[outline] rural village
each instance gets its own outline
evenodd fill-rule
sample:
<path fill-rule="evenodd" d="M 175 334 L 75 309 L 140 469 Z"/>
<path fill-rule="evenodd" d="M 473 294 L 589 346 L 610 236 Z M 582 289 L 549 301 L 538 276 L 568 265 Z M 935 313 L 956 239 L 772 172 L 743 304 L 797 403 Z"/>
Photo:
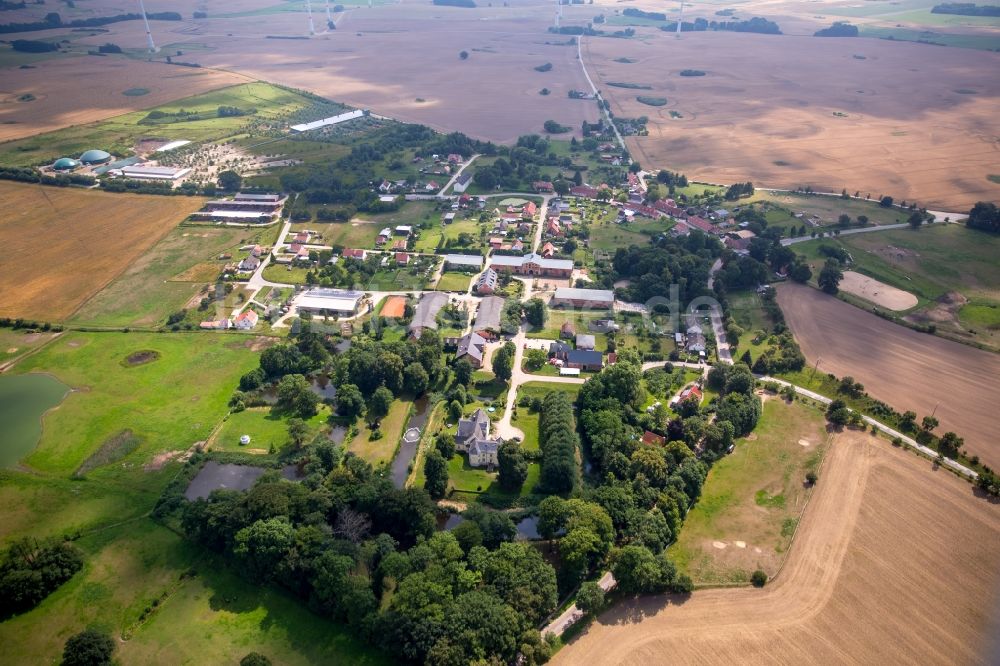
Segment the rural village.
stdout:
<path fill-rule="evenodd" d="M 40 104 L 38 121 L 0 105 L 0 231 L 10 258 L 0 266 L 0 496 L 7 507 L 0 535 L 0 637 L 11 663 L 325 663 L 504 664 L 660 662 L 986 663 L 999 647 L 990 630 L 1000 589 L 1000 459 L 993 416 L 1000 393 L 1000 213 L 994 186 L 956 184 L 960 192 L 884 175 L 882 163 L 835 172 L 814 164 L 783 181 L 787 146 L 724 145 L 697 123 L 702 101 L 676 104 L 674 87 L 626 82 L 641 60 L 635 45 L 712 36 L 782 40 L 762 18 L 735 24 L 734 10 L 696 2 L 694 24 L 675 13 L 567 4 L 487 7 L 468 0 L 391 4 L 267 3 L 245 0 L 228 13 L 204 1 L 184 10 L 97 17 L 76 8 L 0 3 L 0 71 L 14 73 L 90 60 L 127 64 L 120 111 L 53 121 L 48 95 L 18 92 L 16 105 Z M 443 15 L 474 34 L 478 24 L 504 26 L 520 50 L 487 91 L 528 80 L 522 118 L 506 125 L 473 99 L 467 116 L 490 117 L 505 133 L 445 120 L 465 101 L 376 72 L 406 105 L 335 80 L 345 93 L 274 71 L 267 58 L 236 66 L 221 57 L 247 36 L 306 61 L 339 39 L 344 54 L 386 37 L 377 18 L 397 10 L 444 46 Z M 462 67 L 511 46 L 493 35 L 485 48 L 464 37 L 446 46 Z M 787 1 L 788 24 L 813 26 L 812 9 Z M 167 92 L 144 67 L 190 77 Z M 716 70 L 678 69 L 685 86 L 716 76 Z M 745 153 L 761 157 L 752 181 L 736 160 Z M 927 574 L 946 565 L 962 571 L 952 579 Z M 975 152 L 968 173 L 992 167 Z M 877 12 L 865 30 L 885 29 Z"/>

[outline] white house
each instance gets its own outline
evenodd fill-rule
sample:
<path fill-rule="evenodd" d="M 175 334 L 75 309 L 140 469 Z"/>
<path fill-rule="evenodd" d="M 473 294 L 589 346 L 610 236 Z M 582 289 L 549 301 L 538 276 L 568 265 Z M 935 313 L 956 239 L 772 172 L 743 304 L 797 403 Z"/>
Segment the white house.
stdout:
<path fill-rule="evenodd" d="M 257 313 L 253 310 L 246 310 L 234 319 L 234 324 L 237 329 L 244 330 L 251 330 L 256 326 L 259 320 Z"/>

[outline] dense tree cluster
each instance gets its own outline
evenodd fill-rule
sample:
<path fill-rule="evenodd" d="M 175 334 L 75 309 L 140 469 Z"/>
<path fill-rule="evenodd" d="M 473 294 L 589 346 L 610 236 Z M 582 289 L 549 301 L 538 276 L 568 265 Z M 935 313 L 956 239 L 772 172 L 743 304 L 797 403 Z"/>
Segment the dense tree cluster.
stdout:
<path fill-rule="evenodd" d="M 994 203 L 978 202 L 970 211 L 966 224 L 970 228 L 996 233 L 1000 233 L 1000 210 Z"/>
<path fill-rule="evenodd" d="M 39 541 L 28 537 L 14 542 L 7 549 L 0 564 L 0 619 L 30 610 L 74 575 L 83 565 L 82 553 L 69 542 L 53 541 Z"/>
<path fill-rule="evenodd" d="M 416 489 L 399 490 L 359 458 L 326 444 L 314 448 L 304 462 L 305 481 L 293 484 L 274 472 L 267 473 L 248 492 L 216 491 L 208 499 L 184 504 L 180 520 L 186 533 L 204 547 L 229 555 L 251 582 L 279 584 L 306 601 L 315 612 L 348 625 L 357 636 L 374 643 L 402 661 L 414 663 L 467 663 L 494 658 L 511 663 L 519 650 L 529 664 L 544 662 L 549 650 L 534 627 L 557 606 L 556 573 L 533 546 L 511 542 L 516 531 L 508 515 L 480 510 L 472 511 L 455 532 L 435 532 L 434 507 L 425 491 Z"/>
<path fill-rule="evenodd" d="M 746 197 L 753 196 L 754 192 L 754 187 L 752 182 L 746 182 L 744 183 L 734 183 L 728 187 L 724 195 L 724 199 L 731 201 L 735 201 L 741 198 Z"/>
<path fill-rule="evenodd" d="M 974 3 L 942 3 L 933 7 L 930 13 L 972 16 L 990 16 L 995 17 L 1000 16 L 1000 6 L 994 5 L 977 5 Z"/>
<path fill-rule="evenodd" d="M 813 36 L 824 37 L 857 37 L 859 33 L 858 27 L 849 23 L 839 21 L 834 23 L 828 28 L 821 29 L 815 32 Z"/>
<path fill-rule="evenodd" d="M 716 426 L 727 421 L 733 425 L 735 434 L 740 437 L 749 434 L 756 426 L 762 411 L 761 400 L 754 394 L 755 380 L 750 370 L 746 365 L 741 363 L 733 365 L 716 365 L 708 374 L 708 385 L 721 393 L 716 410 Z"/>
<path fill-rule="evenodd" d="M 646 302 L 655 297 L 670 298 L 672 285 L 677 285 L 679 299 L 684 303 L 703 294 L 711 266 L 715 258 L 721 254 L 722 248 L 718 240 L 695 231 L 685 238 L 664 237 L 659 240 L 655 246 L 647 247 L 632 246 L 628 248 L 619 248 L 613 258 L 614 279 L 626 277 L 631 279 L 631 284 L 623 290 L 625 300 L 636 302 Z"/>

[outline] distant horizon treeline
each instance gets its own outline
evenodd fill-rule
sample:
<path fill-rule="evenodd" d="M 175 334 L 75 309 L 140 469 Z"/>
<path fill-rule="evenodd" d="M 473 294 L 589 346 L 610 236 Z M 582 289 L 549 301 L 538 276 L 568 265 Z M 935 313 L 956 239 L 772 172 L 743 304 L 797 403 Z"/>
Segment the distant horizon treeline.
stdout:
<path fill-rule="evenodd" d="M 931 13 L 940 14 L 946 14 L 970 16 L 1000 16 L 1000 6 L 996 5 L 977 5 L 973 3 L 944 3 L 935 6 L 931 9 Z"/>
<path fill-rule="evenodd" d="M 47 13 L 43 20 L 31 23 L 20 23 L 0 24 L 0 34 L 39 31 L 62 27 L 77 28 L 97 27 L 118 22 L 143 19 L 140 13 L 131 13 L 102 17 L 97 17 L 82 19 L 76 19 L 64 23 L 60 15 L 55 12 Z M 179 21 L 183 19 L 181 14 L 177 12 L 147 12 L 146 16 L 150 20 Z"/>

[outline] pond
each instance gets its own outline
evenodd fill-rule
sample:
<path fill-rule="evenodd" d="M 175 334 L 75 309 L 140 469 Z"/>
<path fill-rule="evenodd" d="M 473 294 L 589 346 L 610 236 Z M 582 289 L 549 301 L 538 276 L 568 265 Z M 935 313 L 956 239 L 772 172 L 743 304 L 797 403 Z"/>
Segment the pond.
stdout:
<path fill-rule="evenodd" d="M 212 491 L 219 489 L 240 490 L 248 490 L 265 471 L 262 467 L 232 464 L 221 464 L 215 461 L 208 461 L 191 482 L 185 492 L 185 496 L 189 501 L 208 497 Z"/>
<path fill-rule="evenodd" d="M 347 426 L 338 424 L 333 426 L 329 434 L 329 440 L 336 444 L 342 444 L 344 441 L 349 430 Z"/>
<path fill-rule="evenodd" d="M 323 400 L 333 400 L 336 396 L 336 389 L 330 380 L 330 378 L 325 376 L 317 376 L 312 378 L 311 383 L 311 390 Z"/>
<path fill-rule="evenodd" d="M 44 374 L 33 373 L 22 375 L 0 375 L 0 424 L 3 424 L 0 436 L 0 467 L 13 467 L 24 457 L 33 451 L 39 440 L 42 430 L 42 417 L 50 409 L 60 404 L 71 389 L 51 376 Z"/>
<path fill-rule="evenodd" d="M 396 456 L 393 460 L 391 468 L 393 482 L 398 487 L 403 487 L 409 474 L 409 467 L 414 458 L 422 430 L 428 420 L 430 411 L 427 397 L 417 400 L 414 404 L 415 410 L 407 424 Z"/>
<path fill-rule="evenodd" d="M 516 536 L 516 540 L 537 540 L 541 538 L 537 528 L 538 522 L 537 516 L 526 516 L 515 524 L 517 531 Z M 447 514 L 438 514 L 437 519 L 437 531 L 450 531 L 466 520 L 460 514 L 454 513 Z"/>

